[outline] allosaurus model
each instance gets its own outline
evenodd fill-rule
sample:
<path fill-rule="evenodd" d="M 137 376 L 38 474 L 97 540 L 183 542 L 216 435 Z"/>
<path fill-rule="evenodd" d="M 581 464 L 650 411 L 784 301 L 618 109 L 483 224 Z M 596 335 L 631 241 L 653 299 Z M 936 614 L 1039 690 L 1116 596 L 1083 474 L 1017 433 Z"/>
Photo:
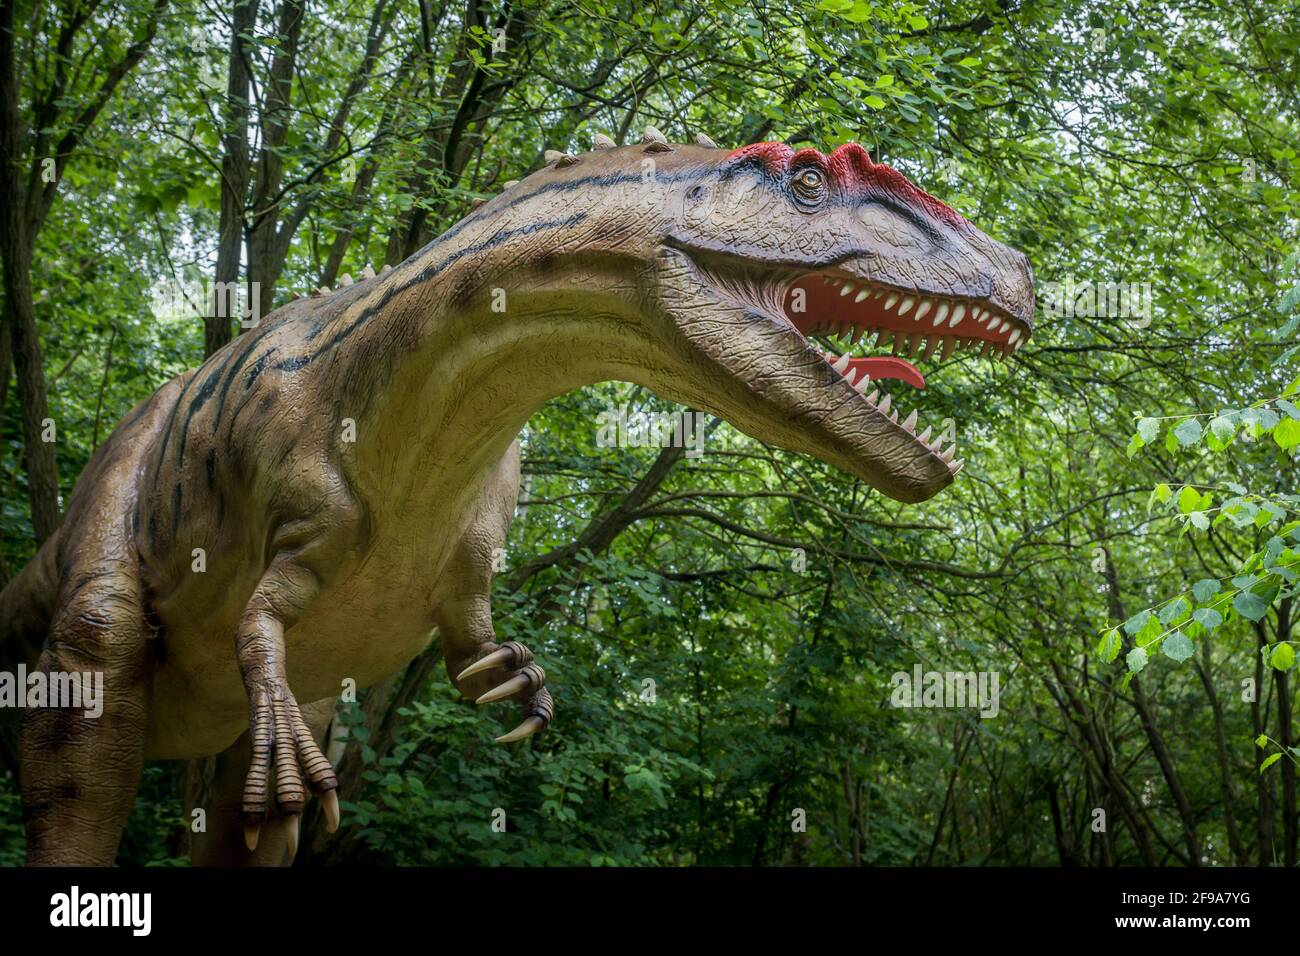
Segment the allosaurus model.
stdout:
<path fill-rule="evenodd" d="M 208 815 L 209 839 L 243 862 L 287 862 L 296 845 L 299 816 L 312 791 L 322 797 L 330 829 L 338 825 L 337 779 L 318 743 L 345 678 L 368 686 L 402 669 L 438 634 L 456 688 L 481 702 L 519 698 L 526 718 L 504 741 L 516 741 L 548 726 L 554 710 L 542 669 L 519 642 L 495 643 L 489 596 L 493 550 L 503 545 L 517 498 L 520 428 L 547 399 L 591 383 L 621 379 L 722 418 L 761 441 L 815 456 L 903 502 L 922 502 L 950 483 L 962 464 L 912 413 L 902 417 L 881 381 L 925 385 L 910 357 L 965 350 L 1000 357 L 1021 347 L 1030 333 L 1034 294 L 1028 261 L 852 143 L 829 154 L 767 142 L 727 152 L 706 139 L 675 146 L 651 128 L 641 144 L 619 147 L 602 135 L 587 155 L 548 154 L 546 167 L 507 188 L 404 263 L 330 293 L 294 300 L 137 406 L 96 453 L 75 485 L 62 527 L 0 596 L 0 638 L 11 654 L 37 650 L 43 672 L 103 672 L 103 716 L 52 706 L 28 712 L 22 733 L 21 782 L 31 864 L 111 864 L 146 760 L 246 753 Z M 894 355 L 825 354 L 813 340 L 836 335 Z"/>

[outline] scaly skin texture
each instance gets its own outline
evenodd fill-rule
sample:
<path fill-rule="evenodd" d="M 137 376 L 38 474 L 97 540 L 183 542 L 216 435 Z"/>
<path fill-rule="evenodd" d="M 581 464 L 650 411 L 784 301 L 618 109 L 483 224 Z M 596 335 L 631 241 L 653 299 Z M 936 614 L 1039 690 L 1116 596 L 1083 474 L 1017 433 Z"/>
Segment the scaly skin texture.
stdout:
<path fill-rule="evenodd" d="M 399 267 L 332 293 L 295 300 L 141 404 L 98 452 L 75 487 L 61 532 L 0 597 L 0 624 L 11 653 L 42 646 L 40 668 L 105 671 L 106 705 L 97 722 L 53 708 L 29 712 L 23 731 L 22 785 L 32 864 L 111 863 L 144 760 L 222 754 L 206 797 L 210 832 L 195 844 L 197 861 L 285 863 L 292 858 L 298 815 L 312 791 L 329 796 L 338 784 L 319 746 L 331 701 L 348 678 L 365 687 L 398 671 L 424 648 L 436 627 L 453 681 L 471 698 L 515 697 L 526 716 L 512 740 L 545 727 L 554 712 L 542 669 L 519 644 L 496 645 L 489 599 L 493 549 L 503 546 L 518 492 L 518 431 L 545 400 L 589 383 L 624 379 L 727 420 L 764 441 L 817 456 L 903 501 L 925 500 L 949 483 L 960 464 L 854 374 L 858 367 L 885 375 L 887 360 L 830 361 L 808 342 L 817 331 L 863 327 L 895 333 L 901 347 L 974 344 L 1009 352 L 1028 336 L 1034 294 L 1026 261 L 851 144 L 828 156 L 769 143 L 729 152 L 706 146 L 669 145 L 651 129 L 642 144 L 562 158 L 495 198 Z"/>

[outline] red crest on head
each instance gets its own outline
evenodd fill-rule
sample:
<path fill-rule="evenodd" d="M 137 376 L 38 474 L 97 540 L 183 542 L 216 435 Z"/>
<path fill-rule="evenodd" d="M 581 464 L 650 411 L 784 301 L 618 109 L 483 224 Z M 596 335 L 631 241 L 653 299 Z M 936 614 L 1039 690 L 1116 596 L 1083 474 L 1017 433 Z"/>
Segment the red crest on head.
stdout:
<path fill-rule="evenodd" d="M 933 217 L 956 227 L 969 226 L 968 221 L 945 203 L 922 190 L 901 173 L 889 166 L 873 162 L 864 148 L 857 143 L 847 143 L 837 148 L 828 156 L 813 148 L 807 148 L 796 151 L 784 143 L 766 142 L 742 147 L 729 154 L 728 160 L 758 160 L 771 175 L 782 175 L 793 166 L 816 164 L 825 170 L 833 187 L 846 196 L 867 195 L 883 193 L 907 205 L 918 206 Z"/>

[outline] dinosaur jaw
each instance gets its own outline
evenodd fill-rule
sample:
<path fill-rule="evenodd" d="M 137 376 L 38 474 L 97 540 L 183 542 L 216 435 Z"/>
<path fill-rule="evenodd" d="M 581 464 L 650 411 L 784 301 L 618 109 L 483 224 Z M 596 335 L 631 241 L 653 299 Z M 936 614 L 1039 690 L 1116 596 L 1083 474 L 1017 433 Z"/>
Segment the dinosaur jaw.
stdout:
<path fill-rule="evenodd" d="M 925 388 L 925 377 L 911 360 L 926 361 L 936 356 L 942 362 L 961 352 L 1003 360 L 1024 345 L 1030 334 L 1028 327 L 987 300 L 969 296 L 955 297 L 877 284 L 836 269 L 801 276 L 788 284 L 783 303 L 784 316 L 805 339 L 820 340 L 832 347 L 838 338 L 843 346 L 831 352 L 816 350 L 872 407 L 886 412 L 897 425 L 898 411 L 880 382 L 895 379 L 917 389 Z M 930 440 L 930 428 L 918 433 L 916 410 L 901 422 L 902 428 L 951 465 L 955 475 L 963 461 L 954 458 L 954 445 L 944 450 L 940 439 Z M 878 354 L 890 347 L 893 355 Z"/>
<path fill-rule="evenodd" d="M 857 259 L 843 265 L 801 266 L 790 263 L 755 263 L 706 251 L 681 249 L 678 255 L 689 262 L 690 288 L 686 299 L 669 303 L 678 328 L 704 358 L 724 368 L 726 385 L 709 396 L 691 395 L 686 399 L 717 413 L 753 436 L 794 451 L 808 453 L 860 478 L 898 501 L 925 501 L 948 485 L 964 465 L 953 444 L 918 425 L 918 411 L 903 415 L 880 383 L 888 379 L 924 389 L 925 377 L 912 361 L 958 353 L 1003 357 L 1024 344 L 1029 326 L 981 296 L 949 296 L 871 283 L 850 271 Z M 744 401 L 728 401 L 729 391 L 745 388 Z M 869 354 L 870 346 L 892 348 L 895 354 Z"/>

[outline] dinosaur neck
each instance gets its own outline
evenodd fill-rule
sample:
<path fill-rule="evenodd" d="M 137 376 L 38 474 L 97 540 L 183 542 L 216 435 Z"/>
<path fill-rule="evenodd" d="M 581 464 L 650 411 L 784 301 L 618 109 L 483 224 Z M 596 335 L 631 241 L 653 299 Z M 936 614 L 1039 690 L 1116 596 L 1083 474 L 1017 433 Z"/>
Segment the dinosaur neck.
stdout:
<path fill-rule="evenodd" d="M 583 385 L 611 379 L 639 380 L 643 370 L 661 363 L 640 319 L 626 303 L 627 264 L 614 261 L 571 262 L 560 258 L 529 262 L 539 246 L 507 244 L 484 252 L 482 228 L 449 242 L 438 241 L 376 282 L 376 287 L 347 309 L 369 308 L 372 312 L 334 373 L 340 418 L 352 417 L 357 422 L 356 457 L 360 480 L 397 502 L 458 492 L 492 469 L 533 412 L 549 399 Z M 563 246 L 564 236 L 556 233 L 547 249 Z"/>

